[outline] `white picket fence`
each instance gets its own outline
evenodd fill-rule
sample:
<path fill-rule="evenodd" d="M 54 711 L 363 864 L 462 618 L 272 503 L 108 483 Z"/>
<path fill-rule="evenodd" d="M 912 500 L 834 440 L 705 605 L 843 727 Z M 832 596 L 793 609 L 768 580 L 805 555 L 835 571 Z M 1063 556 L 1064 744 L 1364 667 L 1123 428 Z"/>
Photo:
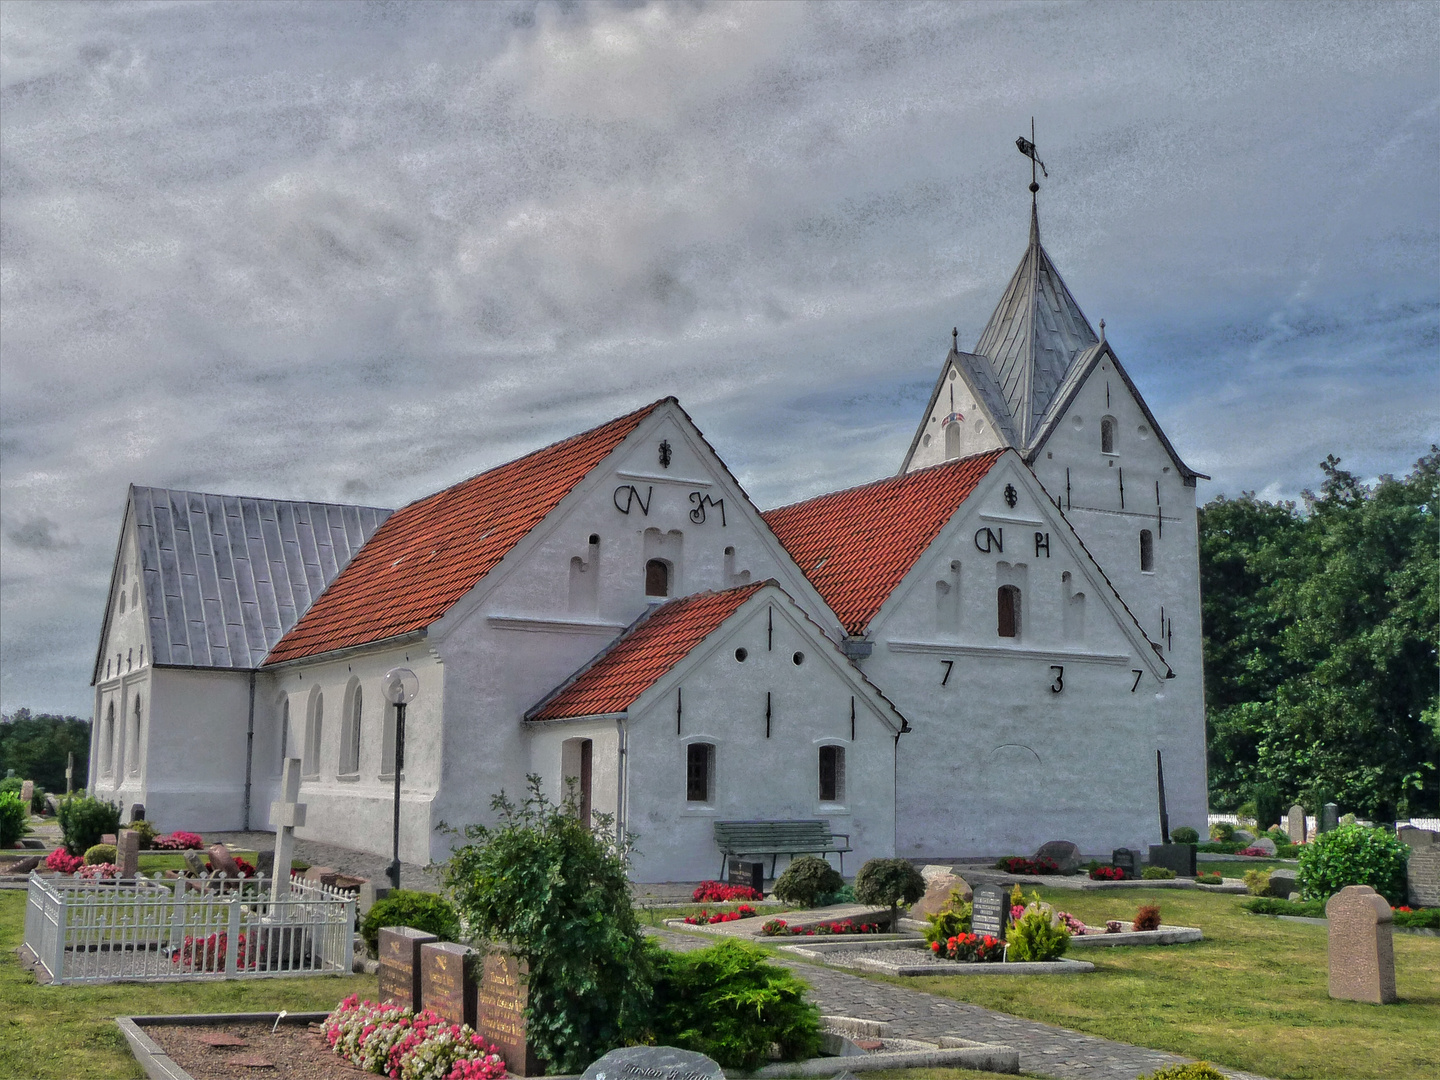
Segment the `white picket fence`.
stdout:
<path fill-rule="evenodd" d="M 224 979 L 347 973 L 352 969 L 355 901 L 352 895 L 293 877 L 288 899 L 270 902 L 271 881 L 261 877 L 238 881 L 220 876 L 168 879 L 98 880 L 33 874 L 29 877 L 24 945 L 56 984 L 123 980 Z"/>

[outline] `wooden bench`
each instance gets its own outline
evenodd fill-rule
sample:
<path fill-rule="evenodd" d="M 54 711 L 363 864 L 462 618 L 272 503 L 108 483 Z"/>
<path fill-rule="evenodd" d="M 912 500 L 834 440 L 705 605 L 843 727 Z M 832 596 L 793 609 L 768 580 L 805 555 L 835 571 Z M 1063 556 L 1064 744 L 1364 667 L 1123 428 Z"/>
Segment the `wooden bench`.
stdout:
<path fill-rule="evenodd" d="M 849 834 L 832 833 L 828 821 L 815 820 L 743 821 L 716 821 L 713 826 L 715 839 L 722 853 L 721 880 L 725 877 L 725 859 L 734 856 L 768 854 L 772 856 L 771 878 L 773 878 L 779 855 L 815 854 L 822 857 L 831 852 L 839 854 L 841 871 L 843 875 L 843 853 L 851 851 Z"/>

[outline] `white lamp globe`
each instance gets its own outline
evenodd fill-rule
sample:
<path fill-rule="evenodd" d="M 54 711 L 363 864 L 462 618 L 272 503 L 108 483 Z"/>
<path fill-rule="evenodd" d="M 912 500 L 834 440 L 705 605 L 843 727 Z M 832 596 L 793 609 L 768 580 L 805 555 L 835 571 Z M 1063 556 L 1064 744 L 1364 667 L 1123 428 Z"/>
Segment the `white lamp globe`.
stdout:
<path fill-rule="evenodd" d="M 385 674 L 382 681 L 382 691 L 387 701 L 397 705 L 407 705 L 416 699 L 419 689 L 418 678 L 412 670 L 404 667 L 394 667 Z"/>

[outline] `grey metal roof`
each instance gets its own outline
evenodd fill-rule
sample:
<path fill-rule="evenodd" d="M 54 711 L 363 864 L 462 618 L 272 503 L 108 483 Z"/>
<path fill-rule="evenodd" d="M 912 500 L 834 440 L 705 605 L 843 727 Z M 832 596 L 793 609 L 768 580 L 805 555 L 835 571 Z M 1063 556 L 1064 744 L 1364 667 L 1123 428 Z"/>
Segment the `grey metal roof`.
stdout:
<path fill-rule="evenodd" d="M 1037 211 L 1032 203 L 1030 240 L 1027 250 L 983 332 L 974 352 L 988 359 L 992 375 L 1009 410 L 1011 434 L 1019 448 L 1028 448 L 1036 437 L 1054 398 L 1079 353 L 1094 346 L 1099 340 L 1040 243 Z"/>
<path fill-rule="evenodd" d="M 135 523 L 153 663 L 164 665 L 246 669 L 257 668 L 274 644 L 287 632 L 393 511 L 374 507 L 250 498 L 131 486 L 129 510 Z"/>

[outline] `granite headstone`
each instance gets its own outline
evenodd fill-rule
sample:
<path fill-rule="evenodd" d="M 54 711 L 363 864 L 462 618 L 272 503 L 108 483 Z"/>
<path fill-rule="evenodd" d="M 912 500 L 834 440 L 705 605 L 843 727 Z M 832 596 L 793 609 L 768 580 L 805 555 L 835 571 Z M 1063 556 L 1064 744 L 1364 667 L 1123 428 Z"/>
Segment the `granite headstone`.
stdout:
<path fill-rule="evenodd" d="M 699 1053 L 669 1047 L 655 1046 L 634 1046 L 612 1050 L 589 1066 L 582 1075 L 582 1080 L 724 1080 L 724 1072 L 715 1061 Z"/>
<path fill-rule="evenodd" d="M 125 829 L 120 832 L 118 837 L 116 862 L 119 869 L 119 878 L 124 879 L 132 879 L 138 876 L 139 871 L 138 867 L 140 834 L 134 829 Z"/>
<path fill-rule="evenodd" d="M 224 845 L 218 843 L 210 846 L 207 852 L 214 870 L 229 878 L 238 878 L 242 875 L 239 865 Z"/>
<path fill-rule="evenodd" d="M 1291 894 L 1298 891 L 1298 872 L 1294 869 L 1281 867 L 1271 871 L 1269 876 L 1268 895 L 1287 900 Z"/>
<path fill-rule="evenodd" d="M 1056 840 L 1043 843 L 1033 856 L 1033 860 L 1050 859 L 1057 864 L 1059 874 L 1073 874 L 1082 863 L 1080 851 L 1077 845 L 1069 841 Z"/>
<path fill-rule="evenodd" d="M 926 891 L 922 899 L 910 908 L 910 917 L 918 920 L 945 910 L 950 906 L 952 894 L 958 891 L 961 902 L 972 900 L 973 894 L 971 888 L 963 878 L 951 872 L 950 867 L 942 867 L 943 873 L 926 875 L 922 869 L 922 875 L 926 883 Z"/>
<path fill-rule="evenodd" d="M 25 780 L 22 784 L 20 794 L 20 799 L 28 811 L 33 799 L 34 793 L 34 782 L 30 780 Z"/>
<path fill-rule="evenodd" d="M 409 927 L 387 927 L 380 930 L 378 940 L 379 966 L 379 994 L 381 1002 L 390 1001 L 416 1010 L 420 1009 L 421 973 L 421 946 L 438 941 L 435 935 Z"/>
<path fill-rule="evenodd" d="M 1292 844 L 1303 844 L 1306 839 L 1306 818 L 1303 806 L 1296 804 L 1289 809 L 1286 822 L 1286 831 Z"/>
<path fill-rule="evenodd" d="M 745 861 L 738 859 L 730 859 L 727 863 L 726 882 L 731 885 L 747 886 L 764 895 L 764 876 L 763 861 L 757 862 Z"/>
<path fill-rule="evenodd" d="M 1263 851 L 1266 855 L 1273 856 L 1276 854 L 1277 848 L 1274 840 L 1267 836 L 1262 836 L 1255 839 L 1250 846 L 1255 849 Z"/>
<path fill-rule="evenodd" d="M 1335 830 L 1339 824 L 1339 812 L 1337 803 L 1329 802 L 1322 807 L 1318 831 L 1322 833 Z"/>
<path fill-rule="evenodd" d="M 1008 891 L 1000 885 L 982 884 L 974 887 L 972 901 L 972 918 L 971 929 L 973 933 L 983 935 L 988 934 L 997 938 L 1003 938 L 1008 924 L 1010 904 Z"/>
<path fill-rule="evenodd" d="M 476 952 L 469 947 L 451 942 L 424 943 L 420 948 L 421 964 L 420 998 L 422 1008 L 431 1010 L 443 1018 L 475 1028 L 477 1024 Z"/>
<path fill-rule="evenodd" d="M 1111 864 L 1123 870 L 1127 879 L 1133 879 L 1139 877 L 1142 869 L 1142 859 L 1139 852 L 1129 848 L 1121 848 L 1112 850 Z"/>
<path fill-rule="evenodd" d="M 492 948 L 482 960 L 477 999 L 478 1031 L 497 1048 L 505 1062 L 507 1070 L 512 1076 L 543 1076 L 544 1069 L 528 1039 L 525 1015 L 528 1001 L 528 967 L 524 958 L 504 948 Z"/>
<path fill-rule="evenodd" d="M 1172 843 L 1160 845 L 1149 845 L 1149 865 L 1170 869 L 1179 877 L 1194 877 L 1196 873 L 1196 845 Z"/>
<path fill-rule="evenodd" d="M 1381 1004 L 1397 1001 L 1393 949 L 1393 914 L 1387 901 L 1367 885 L 1351 885 L 1341 890 L 1328 900 L 1325 909 L 1328 926 L 1329 995 L 1333 998 Z"/>
<path fill-rule="evenodd" d="M 198 852 L 186 849 L 182 853 L 182 857 L 186 865 L 190 872 L 196 875 L 202 875 L 207 873 L 205 866 L 205 862 Z"/>
<path fill-rule="evenodd" d="M 1408 848 L 1407 873 L 1407 888 L 1409 904 L 1413 906 L 1434 907 L 1440 906 L 1440 832 L 1410 827 L 1405 827 L 1397 830 L 1397 836 Z"/>

